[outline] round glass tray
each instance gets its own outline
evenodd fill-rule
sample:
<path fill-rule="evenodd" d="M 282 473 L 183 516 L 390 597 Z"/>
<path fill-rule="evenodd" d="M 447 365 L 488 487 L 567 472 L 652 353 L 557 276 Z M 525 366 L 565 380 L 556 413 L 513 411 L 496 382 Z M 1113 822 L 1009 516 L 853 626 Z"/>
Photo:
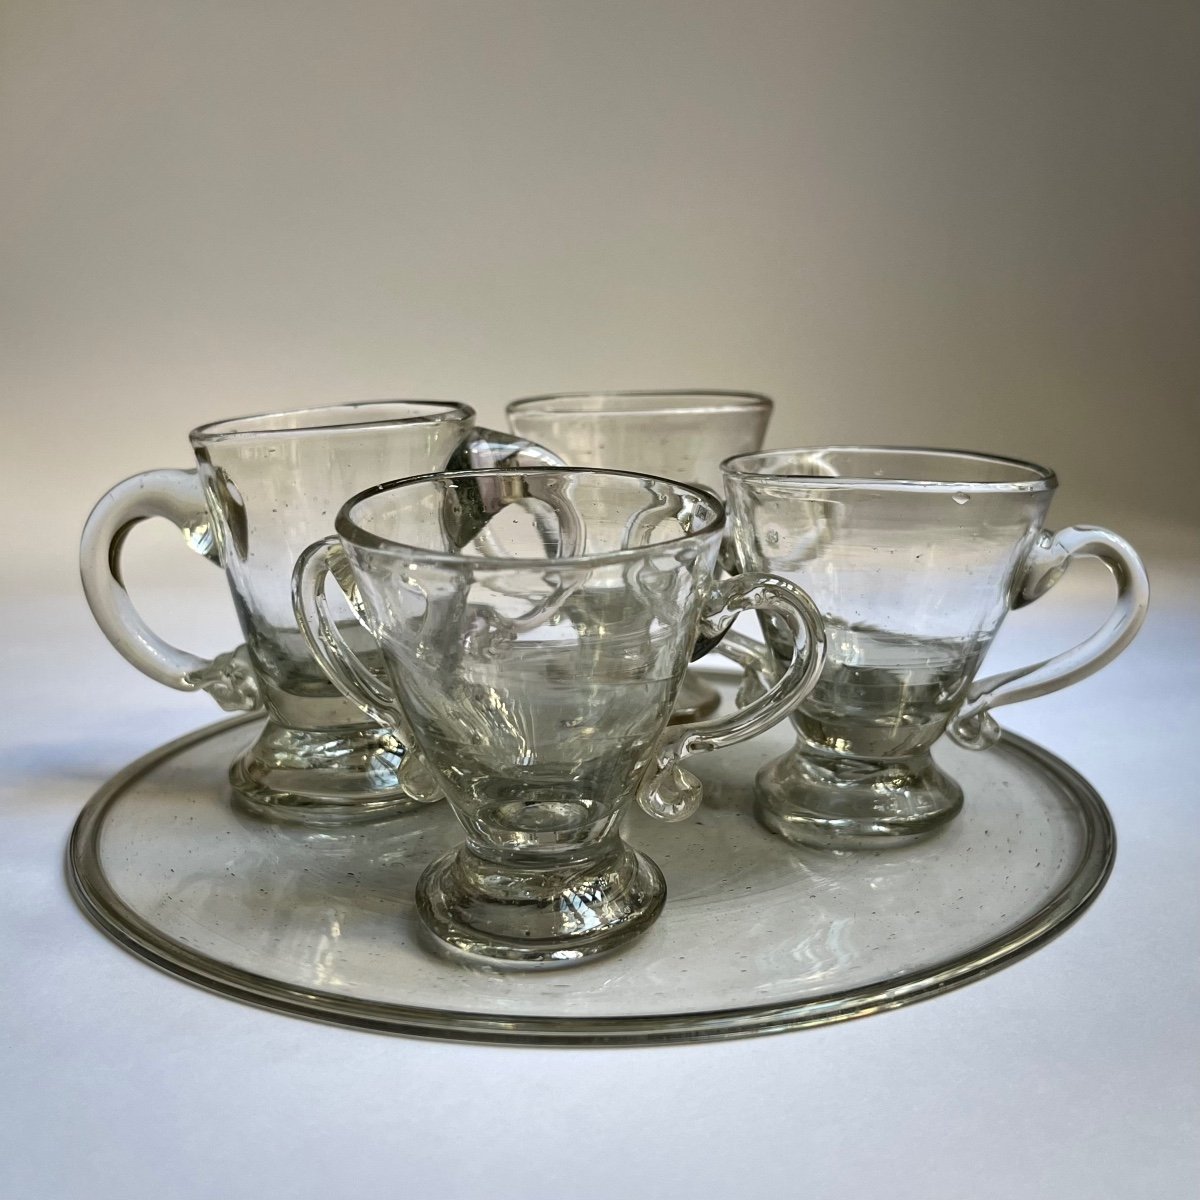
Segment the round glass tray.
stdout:
<path fill-rule="evenodd" d="M 760 828 L 752 814 L 754 772 L 790 744 L 786 724 L 747 744 L 688 761 L 705 783 L 705 803 L 694 819 L 674 826 L 632 815 L 626 838 L 657 861 L 668 880 L 668 899 L 662 917 L 643 938 L 614 956 L 559 970 L 512 972 L 441 957 L 420 935 L 412 897 L 417 877 L 428 861 L 461 838 L 446 804 L 346 831 L 305 830 L 248 816 L 231 806 L 226 773 L 229 762 L 257 733 L 258 719 L 242 717 L 198 731 L 150 753 L 111 781 L 84 807 L 69 842 L 69 878 L 81 907 L 101 928 L 133 953 L 190 982 L 274 1010 L 354 1027 L 472 1041 L 588 1045 L 706 1040 L 767 1033 L 864 1015 L 923 999 L 988 974 L 1043 945 L 1079 915 L 1106 882 L 1116 848 L 1111 820 L 1101 798 L 1077 773 L 1046 751 L 1011 734 L 990 751 L 968 752 L 946 743 L 936 755 L 965 788 L 965 810 L 946 830 L 924 843 L 884 851 L 827 853 L 793 847 Z"/>

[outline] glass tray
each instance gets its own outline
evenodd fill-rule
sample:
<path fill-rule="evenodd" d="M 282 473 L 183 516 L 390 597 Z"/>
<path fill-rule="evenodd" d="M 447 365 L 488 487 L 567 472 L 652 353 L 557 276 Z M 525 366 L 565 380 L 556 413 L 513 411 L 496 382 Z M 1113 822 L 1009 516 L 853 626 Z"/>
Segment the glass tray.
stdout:
<path fill-rule="evenodd" d="M 429 860 L 461 837 L 444 803 L 376 824 L 332 832 L 271 824 L 233 808 L 225 775 L 230 759 L 256 735 L 259 719 L 242 717 L 198 731 L 148 754 L 105 785 L 82 811 L 69 842 L 68 875 L 80 907 L 108 934 L 136 955 L 185 980 L 268 1009 L 359 1028 L 470 1041 L 586 1045 L 697 1041 L 769 1033 L 874 1013 L 938 994 L 996 970 L 1046 943 L 1077 917 L 1103 887 L 1116 851 L 1111 819 L 1101 799 L 1080 775 L 1045 750 L 1010 733 L 992 750 L 971 753 L 946 743 L 936 755 L 965 788 L 965 810 L 946 830 L 924 843 L 885 851 L 833 854 L 796 848 L 767 833 L 752 817 L 753 773 L 790 743 L 787 727 L 688 764 L 705 781 L 705 805 L 690 822 L 668 826 L 635 813 L 627 839 L 659 862 L 670 889 L 664 914 L 644 938 L 616 955 L 576 967 L 538 972 L 507 972 L 442 958 L 421 938 L 412 900 L 416 879 Z"/>

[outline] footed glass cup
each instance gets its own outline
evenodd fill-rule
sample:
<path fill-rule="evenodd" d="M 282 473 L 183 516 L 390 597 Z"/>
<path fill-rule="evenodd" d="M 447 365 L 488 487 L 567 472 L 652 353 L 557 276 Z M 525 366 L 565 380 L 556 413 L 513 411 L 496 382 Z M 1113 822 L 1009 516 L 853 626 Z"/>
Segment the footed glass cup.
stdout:
<path fill-rule="evenodd" d="M 986 748 L 1000 737 L 989 709 L 1060 689 L 1093 673 L 1122 652 L 1140 628 L 1149 602 L 1144 565 L 1127 542 L 1107 530 L 1081 525 L 1052 532 L 1043 527 L 1057 479 L 1044 467 L 980 454 L 900 448 L 830 447 L 767 452 L 731 458 L 723 464 L 737 556 L 744 570 L 778 572 L 807 590 L 824 614 L 828 653 L 819 682 L 790 715 L 798 743 L 758 774 L 758 814 L 767 827 L 789 840 L 826 848 L 877 848 L 926 835 L 948 822 L 963 805 L 962 789 L 931 759 L 930 748 L 944 731 L 966 748 Z M 1025 669 L 976 680 L 977 671 L 1007 612 L 1041 597 L 1079 556 L 1097 557 L 1111 569 L 1118 589 L 1115 610 L 1102 628 L 1076 648 Z M 787 660 L 790 635 L 767 617 L 763 623 L 769 650 Z"/>
<path fill-rule="evenodd" d="M 312 661 L 295 622 L 290 599 L 291 569 L 300 550 L 332 528 L 332 517 L 346 497 L 381 480 L 439 469 L 452 459 L 459 465 L 486 465 L 500 461 L 557 463 L 556 458 L 505 435 L 473 428 L 474 412 L 464 404 L 395 400 L 353 404 L 227 420 L 199 427 L 189 435 L 197 465 L 193 470 L 151 470 L 119 483 L 99 501 L 86 523 L 81 543 L 81 572 L 85 593 L 98 624 L 121 654 L 148 676 L 174 689 L 207 691 L 224 710 L 266 709 L 268 719 L 258 740 L 232 764 L 230 775 L 236 796 L 254 811 L 283 819 L 328 826 L 403 811 L 427 796 L 405 784 L 404 750 L 393 731 L 368 720 L 336 690 Z M 246 643 L 212 661 L 167 644 L 139 617 L 122 583 L 121 550 L 130 528 L 149 517 L 165 517 L 179 527 L 189 546 L 224 568 Z M 371 643 L 347 609 L 337 616 L 366 655 Z"/>
<path fill-rule="evenodd" d="M 721 460 L 730 456 L 761 449 L 773 406 L 768 396 L 750 392 L 703 390 L 673 390 L 551 394 L 510 401 L 506 410 L 511 430 L 545 447 L 569 465 L 627 470 L 697 484 L 720 496 L 722 492 Z M 711 714 L 717 707 L 718 695 L 711 686 L 692 672 L 685 674 L 671 720 L 684 723 Z"/>
<path fill-rule="evenodd" d="M 618 826 L 635 797 L 655 817 L 681 820 L 700 803 L 700 784 L 681 764 L 687 756 L 751 738 L 780 719 L 800 701 L 820 670 L 823 643 L 818 613 L 800 589 L 782 579 L 753 573 L 714 583 L 713 573 L 724 529 L 724 509 L 714 496 L 681 484 L 625 472 L 566 470 L 456 472 L 387 484 L 352 498 L 337 515 L 337 536 L 312 545 L 297 562 L 294 583 L 295 614 L 317 660 L 340 690 L 415 748 L 465 829 L 465 843 L 427 868 L 418 885 L 418 912 L 440 945 L 490 961 L 534 966 L 570 963 L 615 948 L 648 927 L 664 903 L 665 885 L 658 867 L 623 841 Z M 664 731 L 689 659 L 712 648 L 741 610 L 768 613 L 789 632 L 790 655 L 769 690 L 732 714 Z M 339 582 L 381 648 L 385 678 L 363 661 L 327 607 L 327 575 Z"/>

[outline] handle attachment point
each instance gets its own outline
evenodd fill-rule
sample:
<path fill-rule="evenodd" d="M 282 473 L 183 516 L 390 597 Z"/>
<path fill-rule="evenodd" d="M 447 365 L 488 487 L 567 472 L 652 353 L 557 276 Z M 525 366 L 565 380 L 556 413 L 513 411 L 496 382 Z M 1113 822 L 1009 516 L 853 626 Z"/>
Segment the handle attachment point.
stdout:
<path fill-rule="evenodd" d="M 242 644 L 231 651 L 220 653 L 210 662 L 198 670 L 190 672 L 183 678 L 194 688 L 207 692 L 224 711 L 253 711 L 262 706 L 261 690 L 246 645 Z"/>

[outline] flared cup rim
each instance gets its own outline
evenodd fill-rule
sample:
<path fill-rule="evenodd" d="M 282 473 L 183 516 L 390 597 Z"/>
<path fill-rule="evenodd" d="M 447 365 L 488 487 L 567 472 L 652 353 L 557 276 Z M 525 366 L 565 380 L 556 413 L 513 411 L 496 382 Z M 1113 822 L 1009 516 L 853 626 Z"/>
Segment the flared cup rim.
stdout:
<path fill-rule="evenodd" d="M 346 544 L 373 551 L 404 555 L 411 560 L 478 569 L 520 569 L 575 566 L 592 567 L 641 559 L 723 531 L 726 518 L 725 504 L 716 494 L 700 486 L 644 473 L 600 468 L 542 467 L 481 468 L 455 471 L 439 471 L 387 481 L 363 490 L 348 499 L 340 508 L 334 522 L 336 533 Z M 491 558 L 471 556 L 420 546 L 381 536 L 366 529 L 355 521 L 352 514 L 356 506 L 380 494 L 429 483 L 468 478 L 507 478 L 551 474 L 561 475 L 614 477 L 659 483 L 712 504 L 713 515 L 701 528 L 645 545 L 581 555 L 557 557 L 517 557 Z"/>
<path fill-rule="evenodd" d="M 760 392 L 736 389 L 684 388 L 665 388 L 661 389 L 603 389 L 546 393 L 521 397 L 507 402 L 505 414 L 604 417 L 628 417 L 661 415 L 667 413 L 674 415 L 697 415 L 740 412 L 772 412 L 775 404 L 770 397 Z M 631 406 L 610 409 L 569 407 L 571 401 L 602 400 L 610 398 L 632 402 Z M 653 399 L 710 400 L 714 403 L 681 404 L 665 408 L 636 407 L 636 401 Z M 562 401 L 567 407 L 555 408 Z"/>
<path fill-rule="evenodd" d="M 220 441 L 245 438 L 292 437 L 332 432 L 341 429 L 365 430 L 411 424 L 471 421 L 476 417 L 475 409 L 460 401 L 383 397 L 374 399 L 279 410 L 220 419 L 202 424 L 190 431 L 189 438 L 193 444 L 208 444 Z M 430 411 L 391 416 L 381 415 L 376 418 L 356 421 L 330 420 L 315 424 L 289 428 L 269 423 L 304 414 L 336 414 L 389 406 L 425 409 Z M 260 427 L 241 428 L 247 423 L 264 422 Z"/>
<path fill-rule="evenodd" d="M 720 463 L 723 476 L 736 479 L 794 483 L 822 489 L 846 488 L 943 493 L 969 493 L 1029 494 L 1051 491 L 1057 487 L 1057 477 L 1052 470 L 1027 460 L 972 450 L 919 446 L 840 444 L 792 447 L 743 453 L 729 457 Z M 948 461 L 983 463 L 1012 469 L 1014 478 L 998 480 L 971 479 L 969 471 L 963 471 L 961 478 L 927 479 L 906 476 L 888 477 L 861 475 L 826 476 L 797 471 L 765 472 L 760 467 L 771 459 L 779 460 L 828 453 L 905 457 L 918 455 Z"/>

